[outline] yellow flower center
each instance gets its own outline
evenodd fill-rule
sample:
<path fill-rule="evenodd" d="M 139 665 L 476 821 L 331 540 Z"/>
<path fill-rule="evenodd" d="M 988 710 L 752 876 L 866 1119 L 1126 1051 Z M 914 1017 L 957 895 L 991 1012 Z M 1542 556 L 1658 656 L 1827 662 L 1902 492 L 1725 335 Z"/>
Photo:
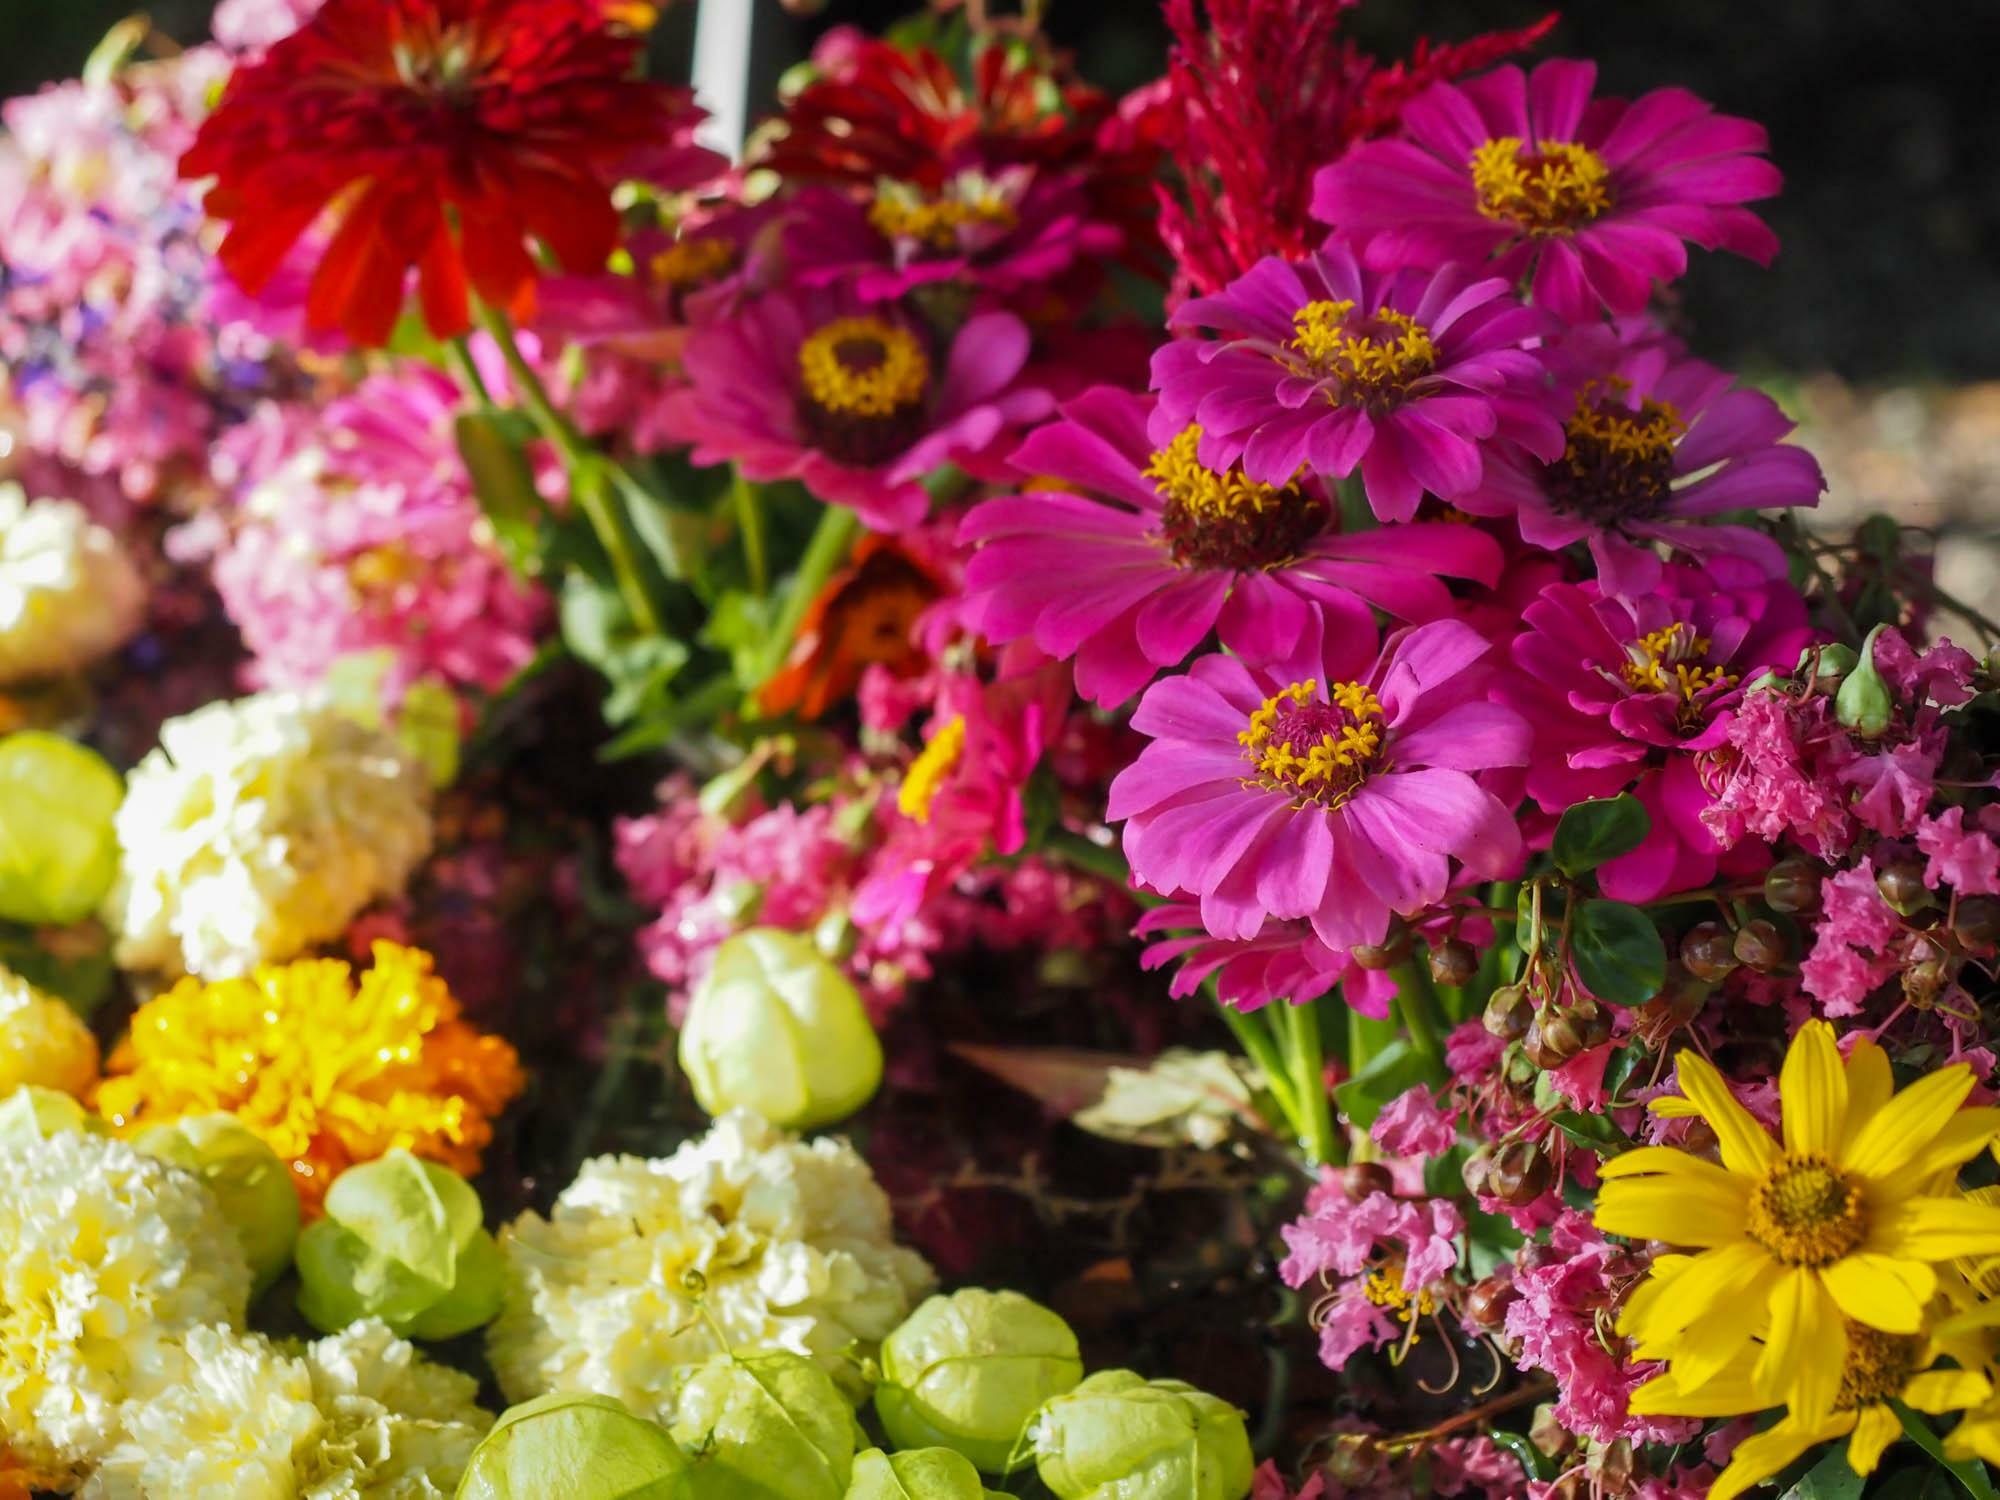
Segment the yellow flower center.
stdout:
<path fill-rule="evenodd" d="M 1427 1316 L 1435 1313 L 1435 1300 L 1428 1288 L 1412 1295 L 1403 1286 L 1404 1265 L 1399 1261 L 1393 1261 L 1368 1273 L 1363 1284 L 1364 1295 L 1370 1303 L 1388 1310 L 1399 1322 L 1408 1325 L 1420 1316 Z"/>
<path fill-rule="evenodd" d="M 1325 701 L 1319 697 L 1317 680 L 1291 684 L 1263 702 L 1237 737 L 1255 774 L 1245 780 L 1266 789 L 1291 791 L 1305 800 L 1333 808 L 1342 805 L 1358 789 L 1381 756 L 1384 711 L 1374 692 L 1356 682 L 1335 683 Z"/>
<path fill-rule="evenodd" d="M 1490 219 L 1509 221 L 1534 237 L 1565 234 L 1601 215 L 1612 206 L 1609 167 L 1597 153 L 1579 143 L 1543 140 L 1530 147 L 1519 137 L 1490 138 L 1474 150 L 1469 162 L 1480 213 Z"/>
<path fill-rule="evenodd" d="M 736 249 L 732 242 L 718 234 L 681 240 L 654 256 L 651 262 L 652 273 L 658 282 L 677 291 L 687 291 L 718 279 L 734 267 L 737 257 Z"/>
<path fill-rule="evenodd" d="M 1618 376 L 1587 383 L 1579 393 L 1575 410 L 1565 424 L 1567 442 L 1564 457 L 1546 468 L 1546 480 L 1555 506 L 1608 527 L 1623 519 L 1646 519 L 1658 513 L 1670 498 L 1674 450 L 1688 427 L 1673 405 L 1645 397 L 1635 410 L 1626 398 L 1632 383 Z"/>
<path fill-rule="evenodd" d="M 422 570 L 420 563 L 401 542 L 391 542 L 356 554 L 348 563 L 346 570 L 349 581 L 360 594 L 369 595 L 389 592 L 420 577 Z"/>
<path fill-rule="evenodd" d="M 1817 1157 L 1787 1157 L 1751 1191 L 1746 1229 L 1750 1237 L 1787 1265 L 1816 1268 L 1838 1261 L 1858 1248 L 1868 1232 L 1860 1185 Z"/>
<path fill-rule="evenodd" d="M 1434 369 L 1438 353 L 1427 329 L 1406 314 L 1388 308 L 1358 316 L 1353 301 L 1316 300 L 1299 309 L 1293 316 L 1294 333 L 1290 347 L 1319 376 L 1329 379 L 1328 399 L 1334 403 L 1380 406 L 1403 394 L 1410 384 Z"/>
<path fill-rule="evenodd" d="M 804 339 L 798 351 L 801 421 L 817 444 L 840 461 L 865 466 L 880 463 L 907 448 L 921 432 L 930 378 L 930 360 L 913 332 L 876 316 L 854 316 L 832 320 Z"/>
<path fill-rule="evenodd" d="M 1627 660 L 1620 670 L 1625 684 L 1643 692 L 1673 692 L 1684 704 L 1693 702 L 1712 688 L 1734 684 L 1736 678 L 1719 667 L 1706 665 L 1712 641 L 1698 635 L 1690 624 L 1677 623 L 1647 634 L 1627 647 Z"/>
<path fill-rule="evenodd" d="M 1291 561 L 1326 526 L 1330 513 L 1325 501 L 1295 485 L 1275 486 L 1249 480 L 1237 464 L 1220 473 L 1202 464 L 1197 457 L 1201 429 L 1191 424 L 1152 457 L 1144 472 L 1165 502 L 1161 529 L 1176 564 L 1185 567 L 1247 570 L 1279 567 Z"/>
<path fill-rule="evenodd" d="M 914 239 L 940 252 L 956 248 L 961 228 L 988 227 L 1005 231 L 1017 224 L 1016 210 L 988 185 L 980 185 L 963 195 L 927 200 L 909 191 L 879 191 L 867 214 L 871 226 L 886 239 Z"/>
<path fill-rule="evenodd" d="M 1901 1396 L 1909 1380 L 1920 1365 L 1924 1343 L 1923 1336 L 1888 1333 L 1850 1320 L 1845 1322 L 1846 1352 L 1835 1409 L 1849 1411 Z"/>
<path fill-rule="evenodd" d="M 935 802 L 945 780 L 958 765 L 963 755 L 967 731 L 966 719 L 961 715 L 955 715 L 941 727 L 912 763 L 905 775 L 898 793 L 898 808 L 906 816 L 922 824 L 929 824 Z"/>

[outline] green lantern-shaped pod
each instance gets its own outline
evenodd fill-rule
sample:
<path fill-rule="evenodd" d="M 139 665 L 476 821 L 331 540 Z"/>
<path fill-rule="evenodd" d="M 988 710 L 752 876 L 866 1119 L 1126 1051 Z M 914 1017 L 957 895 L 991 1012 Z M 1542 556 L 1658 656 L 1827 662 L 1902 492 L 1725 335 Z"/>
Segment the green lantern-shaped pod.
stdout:
<path fill-rule="evenodd" d="M 1084 1375 L 1076 1335 L 1058 1314 L 1015 1292 L 969 1289 L 928 1299 L 883 1344 L 880 1355 L 882 1375 L 874 1400 L 885 1430 L 899 1447 L 943 1446 L 963 1455 L 984 1473 L 999 1475 L 1027 1465 L 1030 1453 L 1024 1438 L 1030 1419 L 1048 1401 L 1073 1389 Z"/>
<path fill-rule="evenodd" d="M 313 1326 L 329 1334 L 365 1317 L 381 1317 L 398 1335 L 423 1339 L 448 1339 L 483 1325 L 497 1315 L 501 1303 L 504 1261 L 491 1235 L 483 1228 L 480 1200 L 469 1184 L 447 1169 L 398 1149 L 371 1163 L 351 1168 L 336 1178 L 325 1198 L 325 1217 L 307 1228 L 297 1241 L 296 1259 L 300 1280 L 299 1309 Z"/>
<path fill-rule="evenodd" d="M 687 1500 L 846 1500 L 859 1436 L 852 1408 L 830 1376 L 812 1361 L 786 1351 L 766 1351 L 740 1356 L 719 1353 L 688 1373 L 677 1395 L 672 1433 L 690 1457 Z"/>
<path fill-rule="evenodd" d="M 95 911 L 115 877 L 119 857 L 114 818 L 124 797 L 124 783 L 115 770 L 97 753 L 60 737 L 37 731 L 24 731 L 0 739 L 0 825 L 7 833 L 0 841 L 0 918 L 30 925 L 65 925 L 81 921 Z"/>
<path fill-rule="evenodd" d="M 131 1142 L 137 1150 L 199 1175 L 217 1198 L 243 1248 L 254 1278 L 253 1297 L 265 1292 L 291 1263 L 300 1225 L 300 1202 L 285 1164 L 265 1142 L 231 1114 L 188 1117 L 141 1131 Z"/>
<path fill-rule="evenodd" d="M 106 1123 L 68 1094 L 36 1085 L 22 1085 L 0 1099 L 0 1146 L 47 1139 L 62 1131 L 85 1131 L 102 1134 L 109 1132 Z"/>
<path fill-rule="evenodd" d="M 888 1454 L 873 1448 L 856 1457 L 853 1481 L 845 1500 L 987 1500 L 992 1493 L 984 1488 L 977 1470 L 966 1458 L 946 1448 L 924 1448 Z"/>
<path fill-rule="evenodd" d="M 841 970 L 803 935 L 770 928 L 753 928 L 731 937 L 717 948 L 709 976 L 696 990 L 680 1034 L 678 1058 L 701 1106 L 713 1116 L 744 1107 L 783 1127 L 804 1130 L 842 1120 L 866 1103 L 879 1085 L 883 1067 L 882 1049 L 856 990 Z"/>
<path fill-rule="evenodd" d="M 1035 1423 L 1035 1453 L 1040 1479 L 1061 1500 L 1245 1500 L 1253 1479 L 1253 1459 L 1241 1411 L 1178 1380 L 1148 1381 L 1132 1371 L 1106 1371 L 1089 1377 L 1068 1394 L 1051 1401 Z"/>
<path fill-rule="evenodd" d="M 456 1493 L 456 1500 L 686 1500 L 689 1462 L 669 1433 L 658 1424 L 633 1414 L 614 1398 L 599 1395 L 551 1394 L 507 1410 L 475 1451 Z"/>

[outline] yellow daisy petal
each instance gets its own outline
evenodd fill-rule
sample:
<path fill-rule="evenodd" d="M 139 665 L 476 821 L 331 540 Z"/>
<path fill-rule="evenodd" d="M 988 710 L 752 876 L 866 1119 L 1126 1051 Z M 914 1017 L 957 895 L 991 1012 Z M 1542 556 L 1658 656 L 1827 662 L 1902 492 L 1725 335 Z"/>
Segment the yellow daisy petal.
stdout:
<path fill-rule="evenodd" d="M 1846 1067 L 1849 1096 L 1843 1135 L 1844 1139 L 1852 1141 L 1868 1120 L 1894 1095 L 1894 1083 L 1886 1052 L 1871 1039 L 1863 1038 L 1849 1050 Z"/>
<path fill-rule="evenodd" d="M 1918 1080 L 1881 1107 L 1840 1155 L 1837 1163 L 1851 1173 L 1874 1178 L 1894 1178 L 1929 1146 L 1956 1114 L 1973 1085 L 1972 1071 L 1964 1064 L 1956 1064 Z"/>
<path fill-rule="evenodd" d="M 1769 1169 L 1777 1157 L 1777 1145 L 1753 1116 L 1741 1105 L 1713 1065 L 1689 1049 L 1678 1054 L 1677 1077 L 1682 1092 L 1716 1131 L 1723 1165 L 1733 1172 L 1751 1176 L 1759 1176 Z"/>
<path fill-rule="evenodd" d="M 1633 1389 L 1628 1410 L 1634 1415 L 1701 1417 L 1728 1417 L 1758 1412 L 1766 1407 L 1751 1382 L 1749 1361 L 1741 1361 L 1737 1367 L 1709 1380 L 1698 1382 L 1686 1380 L 1677 1366 Z"/>
<path fill-rule="evenodd" d="M 1823 1021 L 1808 1022 L 1794 1038 L 1782 1066 L 1779 1085 L 1785 1150 L 1791 1156 L 1837 1160 L 1849 1103 L 1846 1070 L 1838 1050 L 1832 1028 Z"/>
<path fill-rule="evenodd" d="M 1922 1197 L 1909 1199 L 1876 1216 L 1862 1250 L 1902 1259 L 1935 1262 L 1962 1256 L 1979 1256 L 2000 1253 L 2000 1206 L 1974 1202 L 1960 1197 Z"/>
<path fill-rule="evenodd" d="M 1831 1411 L 1837 1394 L 1845 1356 L 1846 1337 L 1839 1310 L 1815 1271 L 1794 1267 L 1779 1280 L 1770 1299 L 1771 1325 L 1754 1376 L 1758 1389 L 1766 1395 L 1769 1404 L 1786 1404 L 1795 1416 L 1815 1422 Z"/>
<path fill-rule="evenodd" d="M 1745 1361 L 1746 1372 L 1756 1346 L 1752 1342 L 1764 1319 L 1762 1314 L 1786 1268 L 1764 1256 L 1750 1272 L 1704 1307 L 1679 1333 L 1669 1353 L 1652 1357 L 1670 1357 L 1690 1388 L 1714 1379 L 1734 1362 Z M 1727 1254 L 1727 1249 L 1710 1253 Z"/>
<path fill-rule="evenodd" d="M 1886 1448 L 1902 1434 L 1901 1423 L 1892 1411 L 1883 1403 L 1871 1403 L 1857 1414 L 1854 1428 L 1847 1450 L 1847 1464 L 1857 1475 L 1866 1476 L 1873 1472 Z"/>
<path fill-rule="evenodd" d="M 1672 1119 L 1700 1117 L 1702 1113 L 1701 1108 L 1685 1096 L 1663 1095 L 1649 1102 L 1647 1107 L 1651 1113 L 1662 1118 Z"/>
<path fill-rule="evenodd" d="M 1946 1455 L 1954 1461 L 1975 1458 L 2000 1466 L 2000 1403 L 1973 1413 L 1955 1427 L 1945 1438 Z"/>
<path fill-rule="evenodd" d="M 1992 1394 L 1992 1382 L 1983 1374 L 1970 1370 L 1933 1370 L 1912 1376 L 1901 1397 L 1907 1405 L 1925 1413 L 1938 1414 L 1963 1410 L 1980 1404 Z"/>
<path fill-rule="evenodd" d="M 1886 1189 L 1890 1198 L 1921 1194 L 1942 1196 L 1948 1194 L 1960 1167 L 1980 1152 L 2000 1131 L 2000 1107 L 1961 1108 L 1905 1168 L 1886 1181 L 1877 1180 L 1877 1189 Z"/>
<path fill-rule="evenodd" d="M 1927 1264 L 1858 1251 L 1821 1269 L 1820 1274 L 1829 1292 L 1847 1318 L 1891 1333 L 1916 1333 L 1922 1329 L 1925 1308 L 1936 1289 L 1936 1275 Z"/>
<path fill-rule="evenodd" d="M 1726 1174 L 1718 1173 L 1719 1183 L 1682 1175 L 1616 1179 L 1603 1185 L 1593 1221 L 1600 1230 L 1640 1240 L 1655 1239 L 1684 1246 L 1709 1247 L 1732 1243 L 1743 1238 L 1748 1190 Z"/>
<path fill-rule="evenodd" d="M 1663 1146 L 1643 1146 L 1624 1152 L 1601 1163 L 1599 1169 L 1600 1178 L 1605 1180 L 1643 1174 L 1654 1174 L 1685 1177 L 1727 1184 L 1735 1180 L 1733 1175 L 1711 1162 L 1676 1148 Z"/>
<path fill-rule="evenodd" d="M 1738 1445 L 1729 1465 L 1716 1480 L 1709 1493 L 1709 1500 L 1731 1500 L 1777 1473 L 1810 1448 L 1852 1429 L 1854 1418 L 1850 1412 L 1812 1423 L 1796 1421 L 1791 1415 L 1767 1431 L 1753 1435 Z"/>

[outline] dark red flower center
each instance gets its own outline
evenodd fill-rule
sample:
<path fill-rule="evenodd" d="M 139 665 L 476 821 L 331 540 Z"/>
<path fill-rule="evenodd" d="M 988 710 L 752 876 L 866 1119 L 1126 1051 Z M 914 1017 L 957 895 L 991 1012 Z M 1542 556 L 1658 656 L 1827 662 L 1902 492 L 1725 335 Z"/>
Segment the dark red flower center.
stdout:
<path fill-rule="evenodd" d="M 931 363 L 920 341 L 907 329 L 872 315 L 836 319 L 817 330 L 800 345 L 798 409 L 801 423 L 816 446 L 841 462 L 865 467 L 879 464 L 906 450 L 922 433 L 926 421 Z"/>
<path fill-rule="evenodd" d="M 1545 467 L 1545 484 L 1555 507 L 1608 529 L 1622 521 L 1650 519 L 1660 513 L 1670 501 L 1675 447 L 1688 429 L 1673 405 L 1645 397 L 1636 408 L 1625 398 L 1631 383 L 1615 377 L 1588 383 L 1579 394 L 1575 411 L 1566 424 L 1567 443 L 1563 458 Z"/>
<path fill-rule="evenodd" d="M 1246 782 L 1266 789 L 1284 791 L 1302 800 L 1335 809 L 1345 803 L 1380 764 L 1385 712 L 1373 691 L 1357 682 L 1334 683 L 1325 699 L 1320 696 L 1315 679 L 1290 685 L 1263 701 L 1238 737 L 1246 760 L 1254 767 Z"/>
<path fill-rule="evenodd" d="M 1272 486 L 1249 480 L 1238 465 L 1220 473 L 1202 464 L 1197 456 L 1200 427 L 1189 425 L 1165 448 L 1154 453 L 1145 471 L 1165 503 L 1160 528 L 1174 562 L 1184 568 L 1248 571 L 1275 568 L 1289 563 L 1327 527 L 1331 512 L 1324 499 L 1296 485 Z"/>

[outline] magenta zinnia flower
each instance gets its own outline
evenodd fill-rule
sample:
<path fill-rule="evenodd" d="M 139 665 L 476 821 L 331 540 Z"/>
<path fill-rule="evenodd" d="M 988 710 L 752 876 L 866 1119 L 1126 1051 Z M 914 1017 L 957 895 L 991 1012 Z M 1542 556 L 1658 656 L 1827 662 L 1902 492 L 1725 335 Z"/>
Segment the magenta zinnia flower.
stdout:
<path fill-rule="evenodd" d="M 1503 436 L 1551 460 L 1560 454 L 1561 431 L 1546 398 L 1547 372 L 1523 346 L 1546 330 L 1544 315 L 1523 306 L 1503 279 L 1474 280 L 1460 269 L 1380 275 L 1361 270 L 1349 249 L 1335 240 L 1302 264 L 1263 260 L 1216 296 L 1189 301 L 1173 317 L 1176 328 L 1209 328 L 1221 338 L 1176 340 L 1155 352 L 1151 373 L 1160 393 L 1150 432 L 1159 447 L 1192 424 L 1201 428 L 1200 461 L 1218 472 L 1240 462 L 1250 480 L 1287 485 L 1302 468 L 1342 478 L 1359 468 L 1371 507 L 1382 520 L 1409 520 L 1426 489 L 1449 501 L 1479 484 L 1485 440 Z"/>
<path fill-rule="evenodd" d="M 1495 455 L 1478 487 L 1454 500 L 1459 508 L 1482 516 L 1514 515 L 1524 542 L 1552 551 L 1587 541 L 1606 591 L 1632 597 L 1658 587 L 1663 566 L 1653 544 L 1662 543 L 1705 562 L 1732 555 L 1752 562 L 1769 578 L 1785 576 L 1785 554 L 1764 531 L 1737 524 L 1710 524 L 1709 518 L 1731 511 L 1816 505 L 1825 483 L 1817 463 L 1806 450 L 1781 441 L 1795 426 L 1769 396 L 1734 384 L 1732 376 L 1681 353 L 1678 344 L 1644 325 L 1580 329 L 1550 358 L 1575 398 L 1566 421 L 1564 451 L 1553 463 L 1519 450 Z"/>
<path fill-rule="evenodd" d="M 1487 674 L 1474 670 L 1490 645 L 1466 624 L 1444 619 L 1397 633 L 1370 669 L 1332 650 L 1323 676 L 1289 684 L 1225 655 L 1211 655 L 1149 689 L 1133 718 L 1133 728 L 1153 740 L 1111 785 L 1107 818 L 1126 822 L 1124 845 L 1136 881 L 1162 893 L 1183 891 L 1199 901 L 1203 925 L 1218 938 L 1251 938 L 1269 918 L 1307 919 L 1321 942 L 1341 950 L 1383 941 L 1393 914 L 1416 915 L 1446 895 L 1454 858 L 1476 874 L 1497 877 L 1517 861 L 1522 843 L 1510 809 L 1478 780 L 1481 773 L 1526 762 L 1529 726 L 1511 709 L 1486 700 Z"/>
<path fill-rule="evenodd" d="M 1161 669 L 1173 667 L 1217 629 L 1225 646 L 1257 666 L 1314 671 L 1328 632 L 1373 642 L 1377 626 L 1373 606 L 1412 623 L 1448 614 L 1452 599 L 1436 573 L 1494 583 L 1501 559 L 1498 545 L 1474 527 L 1447 522 L 1421 523 L 1345 535 L 1321 485 L 1306 474 L 1281 487 L 1251 481 L 1236 467 L 1217 473 L 1196 458 L 1199 430 L 1188 426 L 1158 449 L 1146 435 L 1152 399 L 1101 386 L 1064 405 L 1059 419 L 1032 432 L 1011 460 L 1016 468 L 1043 481 L 1030 491 L 984 502 L 968 515 L 959 536 L 984 544 L 967 567 L 968 617 L 993 641 L 1031 636 L 1044 652 L 1073 661 L 1079 693 L 1109 708 L 1125 700 Z"/>
<path fill-rule="evenodd" d="M 1743 685 L 1768 668 L 1789 673 L 1810 636 L 1804 599 L 1784 580 L 1768 580 L 1741 559 L 1719 559 L 1707 570 L 1672 564 L 1657 589 L 1637 599 L 1608 598 L 1595 583 L 1551 585 L 1525 612 L 1511 655 L 1520 671 L 1503 680 L 1498 694 L 1534 724 L 1536 752 L 1527 772 L 1527 792 L 1549 814 L 1579 802 L 1632 789 L 1652 819 L 1642 846 L 1599 867 L 1603 889 L 1617 900 L 1642 901 L 1706 884 L 1717 872 L 1719 847 L 1699 816 L 1713 802 L 1697 771 L 1697 753 L 1723 744 Z"/>
<path fill-rule="evenodd" d="M 692 461 L 701 466 L 733 461 L 753 481 L 798 479 L 823 502 L 851 507 L 875 530 L 897 530 L 920 522 L 930 503 L 921 478 L 947 461 L 979 473 L 989 453 L 1014 429 L 1048 415 L 1054 402 L 1044 390 L 1018 381 L 1031 352 L 1028 329 L 1010 313 L 990 312 L 972 316 L 947 340 L 899 306 L 863 303 L 849 290 L 780 292 L 746 302 L 727 317 L 691 330 L 681 356 L 688 385 L 665 398 L 658 425 L 672 439 L 693 444 Z"/>
<path fill-rule="evenodd" d="M 1440 83 L 1404 108 L 1406 139 L 1366 143 L 1322 170 L 1315 187 L 1313 214 L 1364 246 L 1367 264 L 1378 267 L 1488 262 L 1511 280 L 1531 275 L 1533 300 L 1566 321 L 1585 321 L 1604 307 L 1621 316 L 1644 308 L 1655 281 L 1672 281 L 1686 270 L 1685 240 L 1768 264 L 1777 251 L 1776 237 L 1744 204 L 1776 194 L 1782 175 L 1763 157 L 1767 134 L 1753 122 L 1714 113 L 1709 105 L 1680 89 L 1660 89 L 1637 100 L 1593 99 L 1595 64 L 1551 59 L 1528 75 L 1510 65 L 1461 84 Z"/>

